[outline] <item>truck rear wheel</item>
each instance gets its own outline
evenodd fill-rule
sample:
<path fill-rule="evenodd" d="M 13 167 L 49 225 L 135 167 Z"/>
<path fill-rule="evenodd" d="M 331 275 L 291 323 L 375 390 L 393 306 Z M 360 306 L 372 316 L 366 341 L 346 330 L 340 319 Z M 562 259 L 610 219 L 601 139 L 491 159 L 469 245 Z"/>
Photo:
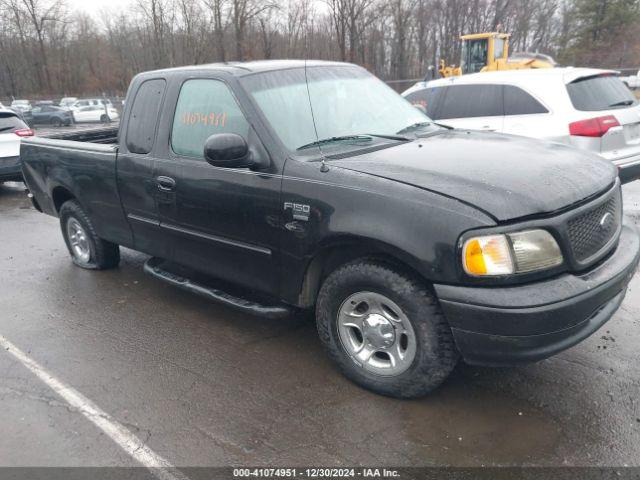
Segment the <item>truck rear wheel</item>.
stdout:
<path fill-rule="evenodd" d="M 104 240 L 98 237 L 89 217 L 75 200 L 69 200 L 62 205 L 59 213 L 61 229 L 65 242 L 75 264 L 82 268 L 100 270 L 114 268 L 118 266 L 120 259 L 119 245 Z"/>
<path fill-rule="evenodd" d="M 347 264 L 330 274 L 321 287 L 316 307 L 316 320 L 320 338 L 330 357 L 348 378 L 365 388 L 384 395 L 400 398 L 414 398 L 422 396 L 437 388 L 448 376 L 457 363 L 458 355 L 449 326 L 434 295 L 419 281 L 395 268 L 374 260 L 363 260 Z"/>

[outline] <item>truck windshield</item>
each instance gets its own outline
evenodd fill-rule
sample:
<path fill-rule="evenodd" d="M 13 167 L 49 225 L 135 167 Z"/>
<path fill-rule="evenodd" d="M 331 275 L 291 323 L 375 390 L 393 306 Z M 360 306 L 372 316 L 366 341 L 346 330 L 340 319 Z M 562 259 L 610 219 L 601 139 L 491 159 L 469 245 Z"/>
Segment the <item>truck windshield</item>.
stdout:
<path fill-rule="evenodd" d="M 244 77 L 242 83 L 286 147 L 293 151 L 321 140 L 341 139 L 366 135 L 377 136 L 375 141 L 401 141 L 402 138 L 391 138 L 408 127 L 420 124 L 427 128 L 436 128 L 429 118 L 381 81 L 361 68 L 353 66 L 315 67 L 305 69 L 301 68 L 261 73 Z M 334 142 L 336 148 L 350 148 L 362 146 L 362 142 Z"/>

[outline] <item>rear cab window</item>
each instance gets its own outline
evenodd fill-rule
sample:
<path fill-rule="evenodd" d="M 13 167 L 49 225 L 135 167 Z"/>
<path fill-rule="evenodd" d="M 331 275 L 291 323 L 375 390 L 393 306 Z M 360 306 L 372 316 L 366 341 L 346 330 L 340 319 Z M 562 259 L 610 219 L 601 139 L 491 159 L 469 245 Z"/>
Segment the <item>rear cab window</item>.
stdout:
<path fill-rule="evenodd" d="M 631 92 L 618 77 L 611 75 L 597 75 L 599 76 L 583 77 L 573 81 L 566 86 L 571 101 L 575 109 L 581 111 L 593 111 L 608 110 L 618 108 L 624 108 L 637 105 L 638 101 Z"/>
<path fill-rule="evenodd" d="M 163 79 L 151 79 L 143 82 L 138 89 L 134 98 L 128 122 L 126 136 L 126 145 L 129 152 L 140 154 L 148 154 L 152 149 L 155 142 L 157 124 L 160 110 L 167 82 Z M 93 109 L 93 107 L 88 107 L 87 110 Z"/>
<path fill-rule="evenodd" d="M 247 139 L 249 131 L 249 124 L 228 86 L 223 81 L 212 79 L 189 79 L 182 85 L 176 107 L 171 136 L 171 145 L 173 152 L 178 155 L 200 159 L 204 158 L 204 145 L 208 137 L 217 133 L 235 133 Z"/>

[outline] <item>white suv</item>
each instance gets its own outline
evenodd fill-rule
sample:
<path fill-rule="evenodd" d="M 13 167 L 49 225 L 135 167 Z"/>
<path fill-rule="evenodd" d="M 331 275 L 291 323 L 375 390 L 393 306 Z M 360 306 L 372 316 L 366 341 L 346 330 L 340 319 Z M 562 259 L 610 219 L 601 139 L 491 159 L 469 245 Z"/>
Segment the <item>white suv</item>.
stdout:
<path fill-rule="evenodd" d="M 7 181 L 22 181 L 21 165 L 20 158 L 20 143 L 22 138 L 31 136 L 35 133 L 19 118 L 18 114 L 13 111 L 4 108 L 0 110 L 0 183 Z"/>
<path fill-rule="evenodd" d="M 425 109 L 430 117 L 440 123 L 459 128 L 493 131 L 539 138 L 569 144 L 578 148 L 595 152 L 612 161 L 620 168 L 623 181 L 628 181 L 640 174 L 640 103 L 617 76 L 616 71 L 579 68 L 555 68 L 549 69 L 488 72 L 418 83 L 402 94 L 412 103 Z"/>

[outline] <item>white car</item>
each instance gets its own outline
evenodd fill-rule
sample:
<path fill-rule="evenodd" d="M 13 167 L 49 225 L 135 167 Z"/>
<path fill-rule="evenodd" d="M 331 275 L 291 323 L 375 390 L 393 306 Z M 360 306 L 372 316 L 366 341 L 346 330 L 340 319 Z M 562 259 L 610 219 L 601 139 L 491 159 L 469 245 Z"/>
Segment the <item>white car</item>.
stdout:
<path fill-rule="evenodd" d="M 109 99 L 99 98 L 94 98 L 92 99 L 83 99 L 79 100 L 77 99 L 69 105 L 69 108 L 74 111 L 78 110 L 84 107 L 91 106 L 102 106 L 107 105 L 107 107 L 113 107 L 112 103 Z"/>
<path fill-rule="evenodd" d="M 21 138 L 33 135 L 33 131 L 23 122 L 15 112 L 7 109 L 0 109 L 0 183 L 6 181 L 22 181 L 22 177 L 20 159 L 20 144 Z"/>
<path fill-rule="evenodd" d="M 31 110 L 33 108 L 28 100 L 23 100 L 17 99 L 19 100 L 13 100 L 10 107 L 12 110 L 17 112 L 24 113 Z"/>
<path fill-rule="evenodd" d="M 632 175 L 640 174 L 640 103 L 618 77 L 616 71 L 569 67 L 563 68 L 487 72 L 417 83 L 403 94 L 410 102 L 424 109 L 430 117 L 440 123 L 459 128 L 492 131 L 526 136 L 560 142 L 597 153 L 613 162 L 620 168 L 622 180 L 630 180 Z"/>
<path fill-rule="evenodd" d="M 78 101 L 78 97 L 65 97 L 63 98 L 62 98 L 59 104 L 60 107 L 66 108 L 70 108 L 74 103 Z"/>
<path fill-rule="evenodd" d="M 633 90 L 638 89 L 640 88 L 640 71 L 639 69 L 636 75 L 633 75 L 624 77 L 622 76 L 620 77 L 623 82 L 631 89 Z"/>
<path fill-rule="evenodd" d="M 103 104 L 84 106 L 72 110 L 75 123 L 96 122 L 108 123 L 119 119 L 119 113 L 113 106 L 109 106 Z"/>

